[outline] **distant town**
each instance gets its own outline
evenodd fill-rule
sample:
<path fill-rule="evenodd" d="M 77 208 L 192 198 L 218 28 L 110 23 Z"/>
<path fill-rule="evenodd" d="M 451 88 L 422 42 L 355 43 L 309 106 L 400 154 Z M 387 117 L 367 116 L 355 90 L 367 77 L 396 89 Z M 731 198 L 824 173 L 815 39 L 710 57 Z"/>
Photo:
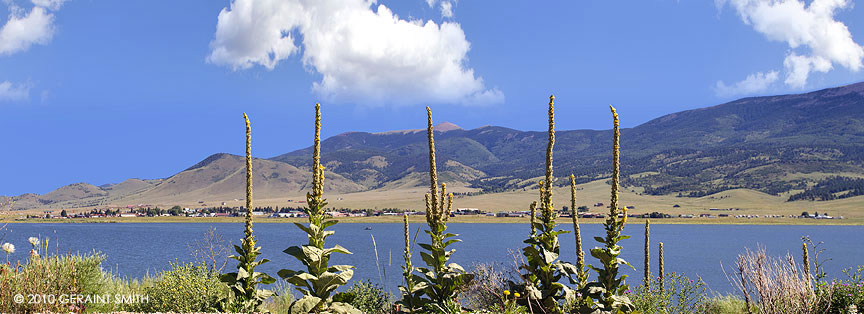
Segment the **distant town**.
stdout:
<path fill-rule="evenodd" d="M 194 208 L 175 206 L 165 209 L 157 206 L 141 204 L 122 207 L 109 207 L 101 209 L 93 209 L 88 212 L 82 212 L 70 213 L 65 210 L 45 210 L 40 214 L 28 214 L 17 219 L 71 219 L 121 217 L 125 218 L 148 217 L 245 217 L 245 207 L 227 207 L 223 202 L 223 206 Z M 723 218 L 746 219 L 772 218 L 807 219 L 844 219 L 844 216 L 834 217 L 824 212 L 803 212 L 799 215 L 779 215 L 765 214 L 761 215 L 743 214 L 734 214 L 741 209 L 735 208 L 708 208 L 706 213 L 673 215 L 659 212 L 641 213 L 628 213 L 627 217 L 656 219 L 675 218 Z M 326 215 L 333 217 L 371 217 L 378 216 L 425 215 L 424 211 L 414 211 L 395 208 L 373 209 L 363 209 L 333 208 L 326 210 Z M 307 217 L 302 207 L 256 207 L 251 214 L 267 218 L 300 218 Z M 530 211 L 512 211 L 490 212 L 474 208 L 457 208 L 451 213 L 451 217 L 464 216 L 513 217 L 519 218 L 530 216 Z M 606 213 L 590 212 L 588 206 L 579 206 L 577 210 L 579 217 L 588 219 L 595 218 L 601 219 L 606 218 Z M 561 217 L 571 217 L 571 211 L 566 205 L 556 212 Z M 610 208 L 602 203 L 594 203 L 593 208 Z M 628 211 L 636 211 L 636 206 L 627 206 Z"/>

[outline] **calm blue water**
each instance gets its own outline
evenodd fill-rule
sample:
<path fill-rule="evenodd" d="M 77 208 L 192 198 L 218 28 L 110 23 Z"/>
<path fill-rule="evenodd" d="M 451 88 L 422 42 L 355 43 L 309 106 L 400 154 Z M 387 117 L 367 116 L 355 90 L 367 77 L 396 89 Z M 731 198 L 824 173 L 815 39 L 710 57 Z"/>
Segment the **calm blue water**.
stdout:
<path fill-rule="evenodd" d="M 665 267 L 667 272 L 682 272 L 692 277 L 701 276 L 713 291 L 723 293 L 734 291 L 721 268 L 721 262 L 730 273 L 736 256 L 746 247 L 754 248 L 759 244 L 765 245 L 772 256 L 790 253 L 800 262 L 801 236 L 809 235 L 814 241 L 825 241 L 823 257 L 834 259 L 824 264 L 830 277 L 843 277 L 842 268 L 864 264 L 864 226 L 766 226 L 716 225 L 651 225 L 652 265 L 656 274 L 656 242 L 664 242 Z M 26 239 L 31 236 L 50 237 L 52 252 L 58 240 L 60 252 L 101 252 L 108 256 L 103 266 L 121 276 L 133 278 L 155 273 L 168 267 L 170 261 L 194 261 L 187 244 L 201 237 L 210 226 L 237 244 L 242 236 L 243 225 L 238 223 L 174 223 L 36 224 L 8 224 L 3 241 L 15 244 L 18 249 L 9 258 L 25 260 L 30 246 Z M 345 224 L 334 226 L 336 234 L 327 239 L 330 244 L 337 243 L 352 251 L 354 255 L 334 255 L 331 263 L 356 265 L 355 279 L 368 279 L 374 282 L 384 282 L 387 289 L 396 292 L 401 279 L 403 234 L 401 224 Z M 475 263 L 498 263 L 511 268 L 514 260 L 510 252 L 518 253 L 528 232 L 528 224 L 463 224 L 451 223 L 448 230 L 458 234 L 465 241 L 454 246 L 457 250 L 451 260 L 468 269 Z M 254 226 L 264 257 L 272 260 L 260 269 L 274 277 L 281 268 L 300 269 L 303 265 L 281 251 L 290 246 L 306 243 L 305 234 L 292 224 L 262 223 Z M 623 257 L 638 269 L 625 271 L 634 286 L 641 282 L 643 235 L 642 226 L 630 225 L 624 232 L 634 237 L 623 241 Z M 603 236 L 602 225 L 582 225 L 583 242 L 586 249 L 595 246 L 594 236 Z M 571 233 L 561 237 L 563 259 L 575 262 L 575 244 Z M 379 277 L 372 240 L 374 234 L 383 273 Z M 421 231 L 418 240 L 425 243 L 428 236 Z M 419 254 L 415 253 L 414 265 L 422 264 Z M 596 260 L 588 255 L 585 262 L 597 264 Z M 423 224 L 412 224 L 412 229 L 417 228 Z"/>

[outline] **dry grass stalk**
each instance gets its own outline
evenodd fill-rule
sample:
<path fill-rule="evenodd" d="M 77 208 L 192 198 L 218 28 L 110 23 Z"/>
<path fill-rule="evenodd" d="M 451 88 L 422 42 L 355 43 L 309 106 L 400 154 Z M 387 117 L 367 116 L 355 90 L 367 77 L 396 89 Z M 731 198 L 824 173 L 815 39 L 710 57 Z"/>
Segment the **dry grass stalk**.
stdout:
<path fill-rule="evenodd" d="M 807 243 L 802 243 L 803 257 L 804 274 L 808 281 L 808 285 L 810 283 L 812 278 L 811 276 L 810 267 L 809 254 L 808 250 Z M 812 290 L 812 285 L 811 288 Z"/>
<path fill-rule="evenodd" d="M 792 256 L 788 254 L 784 257 L 771 257 L 767 255 L 764 247 L 759 247 L 755 251 L 747 249 L 744 254 L 739 255 L 736 263 L 740 284 L 736 281 L 737 287 L 745 296 L 745 300 L 748 304 L 751 302 L 749 292 L 755 293 L 759 314 L 778 314 L 782 313 L 805 314 L 820 312 L 815 306 L 824 296 L 817 296 L 812 289 L 809 278 L 799 270 L 800 265 L 794 262 Z"/>
<path fill-rule="evenodd" d="M 664 285 L 665 277 L 664 267 L 663 246 L 663 242 L 659 242 L 658 255 L 658 270 L 659 274 L 658 274 L 660 285 L 661 294 L 665 289 Z"/>
<path fill-rule="evenodd" d="M 191 254 L 196 260 L 206 264 L 211 269 L 220 274 L 228 262 L 228 255 L 230 252 L 230 245 L 225 240 L 222 234 L 218 233 L 215 228 L 211 226 L 202 236 L 202 238 L 194 241 L 187 245 Z"/>
<path fill-rule="evenodd" d="M 650 247 L 649 249 L 650 241 L 650 219 L 646 219 L 645 225 L 644 246 L 644 285 L 647 287 L 650 282 L 650 262 L 649 264 L 650 258 Z"/>

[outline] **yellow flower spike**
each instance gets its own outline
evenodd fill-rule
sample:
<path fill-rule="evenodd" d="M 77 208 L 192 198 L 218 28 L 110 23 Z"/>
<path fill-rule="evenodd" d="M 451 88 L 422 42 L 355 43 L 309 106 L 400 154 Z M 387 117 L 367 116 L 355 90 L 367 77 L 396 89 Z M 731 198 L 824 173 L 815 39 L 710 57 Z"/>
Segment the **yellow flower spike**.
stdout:
<path fill-rule="evenodd" d="M 510 295 L 510 291 L 508 290 L 506 290 L 502 293 L 505 295 Z"/>
<path fill-rule="evenodd" d="M 520 295 L 517 291 L 515 294 L 514 292 L 514 297 L 517 298 L 521 297 L 520 296 Z"/>

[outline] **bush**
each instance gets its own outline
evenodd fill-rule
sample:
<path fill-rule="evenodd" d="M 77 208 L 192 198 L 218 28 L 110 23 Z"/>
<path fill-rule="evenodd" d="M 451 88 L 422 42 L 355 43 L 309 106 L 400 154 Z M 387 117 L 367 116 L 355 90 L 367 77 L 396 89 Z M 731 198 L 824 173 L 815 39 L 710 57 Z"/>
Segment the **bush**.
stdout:
<path fill-rule="evenodd" d="M 864 275 L 864 266 L 860 266 L 854 272 L 851 268 L 843 271 L 850 277 L 846 280 L 834 280 L 831 284 L 827 284 L 820 286 L 819 293 L 825 296 L 823 300 L 831 300 L 828 304 L 823 303 L 820 308 L 827 308 L 825 313 L 834 314 L 859 313 L 864 310 L 864 278 L 861 277 Z"/>
<path fill-rule="evenodd" d="M 645 314 L 658 313 L 680 314 L 699 313 L 705 313 L 708 305 L 705 285 L 701 278 L 694 280 L 690 279 L 684 275 L 673 272 L 664 276 L 662 289 L 659 277 L 652 278 L 649 282 L 648 286 L 639 286 L 630 294 L 637 311 Z"/>
<path fill-rule="evenodd" d="M 736 277 L 733 282 L 745 298 L 746 303 L 755 303 L 760 314 L 798 313 L 802 314 L 815 313 L 824 313 L 824 308 L 819 307 L 830 295 L 819 293 L 814 293 L 813 285 L 807 271 L 801 271 L 802 265 L 796 263 L 788 253 L 785 257 L 772 257 L 767 255 L 764 247 L 759 246 L 755 251 L 747 249 L 744 254 L 740 254 L 736 262 Z"/>
<path fill-rule="evenodd" d="M 341 302 L 349 304 L 356 309 L 368 314 L 390 313 L 393 296 L 391 293 L 384 291 L 380 285 L 373 284 L 368 281 L 360 281 L 355 283 L 345 292 L 337 294 L 333 297 L 334 302 Z"/>
<path fill-rule="evenodd" d="M 291 290 L 290 284 L 285 284 L 284 281 L 277 281 L 273 287 L 275 294 L 263 303 L 262 306 L 263 311 L 274 314 L 287 314 L 291 313 L 289 309 L 294 300 Z"/>
<path fill-rule="evenodd" d="M 102 271 L 101 266 L 104 256 L 98 253 L 83 255 L 44 256 L 45 250 L 37 250 L 43 254 L 33 256 L 27 264 L 19 264 L 15 265 L 5 264 L 0 265 L 0 313 L 62 312 L 76 311 L 85 309 L 89 304 L 57 299 L 62 295 L 84 294 L 88 295 L 99 294 L 106 281 L 109 277 Z M 15 295 L 25 295 L 25 302 L 15 302 Z M 31 298 L 27 295 L 46 296 L 43 298 L 39 297 Z"/>
<path fill-rule="evenodd" d="M 503 293 L 507 288 L 507 284 L 508 280 L 513 280 L 508 275 L 501 271 L 493 264 L 486 264 L 482 263 L 474 266 L 471 272 L 475 274 L 474 280 L 469 284 L 461 295 L 464 305 L 474 310 L 487 310 L 491 311 L 500 310 L 505 300 Z"/>
<path fill-rule="evenodd" d="M 206 264 L 180 263 L 171 263 L 171 269 L 162 272 L 152 281 L 152 285 L 144 288 L 144 292 L 147 297 L 147 302 L 133 305 L 133 310 L 143 312 L 215 312 L 220 300 L 227 295 L 227 287 L 219 279 L 219 274 L 208 268 Z"/>
<path fill-rule="evenodd" d="M 736 296 L 726 295 L 728 296 L 720 296 L 709 299 L 706 303 L 706 314 L 742 314 L 746 313 L 745 308 L 745 301 Z M 757 310 L 753 309 L 754 313 Z"/>

